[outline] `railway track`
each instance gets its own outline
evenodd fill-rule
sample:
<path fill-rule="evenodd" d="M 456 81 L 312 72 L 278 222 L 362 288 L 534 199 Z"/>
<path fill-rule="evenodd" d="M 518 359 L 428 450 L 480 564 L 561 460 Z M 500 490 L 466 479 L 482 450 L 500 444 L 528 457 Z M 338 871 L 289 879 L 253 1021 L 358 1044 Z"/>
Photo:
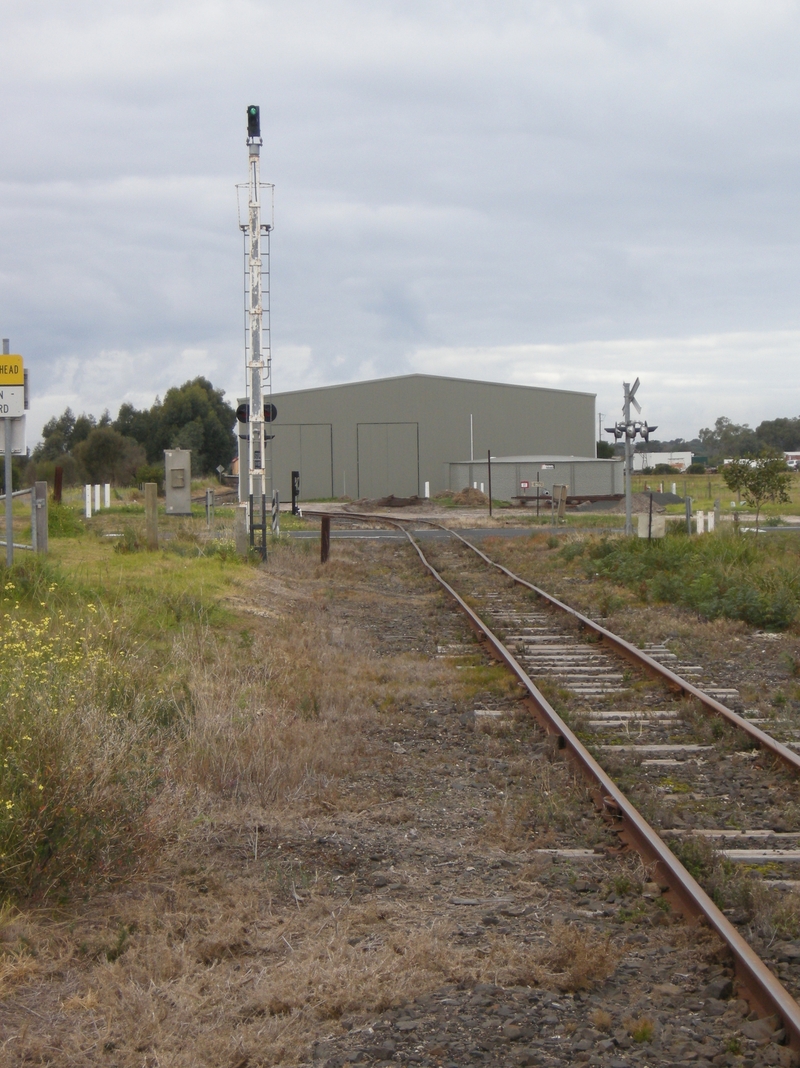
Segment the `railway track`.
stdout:
<path fill-rule="evenodd" d="M 792 817 L 800 808 L 799 754 L 763 730 L 758 722 L 736 713 L 722 702 L 737 693 L 720 685 L 701 689 L 698 666 L 681 664 L 665 645 L 653 645 L 639 649 L 502 566 L 457 533 L 444 541 L 426 543 L 425 550 L 396 517 L 374 516 L 402 528 L 427 569 L 459 605 L 482 642 L 512 670 L 527 691 L 529 704 L 540 723 L 591 780 L 596 803 L 615 826 L 622 841 L 637 850 L 666 890 L 665 899 L 687 916 L 702 916 L 731 950 L 740 992 L 762 1016 L 779 1015 L 792 1048 L 800 1050 L 800 948 L 774 940 L 753 921 L 754 902 L 774 913 L 795 907 L 800 878 L 800 820 Z M 741 903 L 723 911 L 678 858 L 679 854 L 711 883 L 708 888 L 724 905 L 726 892 Z M 728 880 L 727 888 L 714 883 L 713 873 Z"/>

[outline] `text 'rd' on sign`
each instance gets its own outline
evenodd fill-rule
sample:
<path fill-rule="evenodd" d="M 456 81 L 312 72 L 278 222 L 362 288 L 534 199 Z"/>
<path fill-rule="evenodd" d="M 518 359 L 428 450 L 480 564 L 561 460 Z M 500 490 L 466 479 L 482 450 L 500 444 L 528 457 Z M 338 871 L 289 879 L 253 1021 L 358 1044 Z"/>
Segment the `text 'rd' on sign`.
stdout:
<path fill-rule="evenodd" d="M 24 386 L 9 386 L 0 384 L 0 418 L 16 418 L 23 417 L 25 413 L 24 404 Z"/>
<path fill-rule="evenodd" d="M 21 355 L 0 355 L 0 385 L 14 386 L 18 385 L 20 386 L 24 385 L 24 370 L 23 359 Z"/>

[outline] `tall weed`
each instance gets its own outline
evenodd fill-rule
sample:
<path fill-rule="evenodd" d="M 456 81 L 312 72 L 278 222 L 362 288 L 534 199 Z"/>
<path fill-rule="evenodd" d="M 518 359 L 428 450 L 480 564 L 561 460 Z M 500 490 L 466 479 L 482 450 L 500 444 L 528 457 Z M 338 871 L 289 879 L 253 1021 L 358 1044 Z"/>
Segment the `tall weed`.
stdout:
<path fill-rule="evenodd" d="M 54 579 L 53 570 L 35 561 L 18 570 L 1 572 L 0 623 L 4 637 L 0 652 L 0 794 L 0 898 L 22 898 L 110 872 L 141 836 L 140 818 L 158 778 L 159 731 L 185 715 L 187 702 L 183 690 L 174 695 L 151 676 L 146 658 L 130 651 L 117 623 L 98 600 L 88 599 Z"/>

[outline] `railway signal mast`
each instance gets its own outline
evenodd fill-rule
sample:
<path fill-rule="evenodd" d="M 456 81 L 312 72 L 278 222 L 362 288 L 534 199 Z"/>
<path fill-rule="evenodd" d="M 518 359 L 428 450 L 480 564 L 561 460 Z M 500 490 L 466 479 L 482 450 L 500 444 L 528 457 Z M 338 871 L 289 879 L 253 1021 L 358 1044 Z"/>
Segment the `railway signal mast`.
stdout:
<path fill-rule="evenodd" d="M 245 235 L 247 262 L 246 283 L 247 287 L 245 340 L 247 381 L 247 476 L 244 485 L 249 498 L 248 523 L 251 533 L 255 525 L 254 512 L 257 501 L 261 501 L 261 530 L 265 530 L 267 485 L 272 490 L 271 454 L 267 457 L 268 445 L 271 436 L 265 433 L 265 417 L 271 418 L 272 408 L 268 398 L 265 405 L 265 391 L 271 397 L 271 377 L 269 255 L 270 234 L 273 227 L 272 214 L 272 186 L 260 181 L 260 149 L 262 145 L 259 105 L 249 105 L 247 109 L 248 183 L 237 187 L 237 192 L 247 189 L 247 211 L 245 220 L 240 217 L 240 228 Z M 265 192 L 269 199 L 270 218 L 266 223 L 262 218 L 262 196 Z"/>
<path fill-rule="evenodd" d="M 635 421 L 631 419 L 631 405 L 635 408 L 637 413 L 641 415 L 641 408 L 635 396 L 640 384 L 638 376 L 632 387 L 627 383 L 623 383 L 624 392 L 623 413 L 623 420 L 612 427 L 605 428 L 607 433 L 613 434 L 616 441 L 624 437 L 625 441 L 625 484 L 626 506 L 625 534 L 630 536 L 633 532 L 632 523 L 632 458 L 635 445 L 635 440 L 638 434 L 645 441 L 649 441 L 649 435 L 656 430 L 658 426 L 648 426 L 647 422 Z"/>

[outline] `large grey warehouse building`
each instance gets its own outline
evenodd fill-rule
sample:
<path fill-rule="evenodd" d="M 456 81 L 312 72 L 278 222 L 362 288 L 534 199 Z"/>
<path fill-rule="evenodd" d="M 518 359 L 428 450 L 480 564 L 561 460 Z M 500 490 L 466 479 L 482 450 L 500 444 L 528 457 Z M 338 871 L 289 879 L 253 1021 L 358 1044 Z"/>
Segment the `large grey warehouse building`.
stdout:
<path fill-rule="evenodd" d="M 426 481 L 432 495 L 450 487 L 451 464 L 485 458 L 489 448 L 495 457 L 546 456 L 589 458 L 604 471 L 595 492 L 608 493 L 608 461 L 595 460 L 595 395 L 587 393 L 414 374 L 406 376 L 272 394 L 278 417 L 271 425 L 274 483 L 284 501 L 291 495 L 291 471 L 299 471 L 302 500 L 348 495 L 354 498 L 423 495 Z"/>

